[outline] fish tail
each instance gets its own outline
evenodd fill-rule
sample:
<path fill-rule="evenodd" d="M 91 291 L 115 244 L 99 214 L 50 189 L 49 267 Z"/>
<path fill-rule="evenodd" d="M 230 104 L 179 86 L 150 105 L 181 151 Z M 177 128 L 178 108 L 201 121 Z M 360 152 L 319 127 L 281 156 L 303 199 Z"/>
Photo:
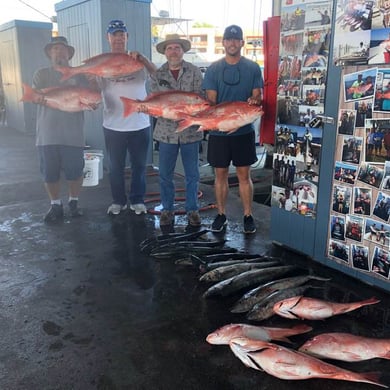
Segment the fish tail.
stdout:
<path fill-rule="evenodd" d="M 27 102 L 34 102 L 36 98 L 36 92 L 34 91 L 32 87 L 27 84 L 24 83 L 22 84 L 23 88 L 23 95 L 20 101 Z"/>
<path fill-rule="evenodd" d="M 368 305 L 375 304 L 380 302 L 380 300 L 375 297 L 372 297 L 362 302 L 363 304 Z"/>
<path fill-rule="evenodd" d="M 380 379 L 381 373 L 377 372 L 366 372 L 361 374 L 362 378 L 365 379 L 366 383 L 369 383 L 377 385 L 381 387 L 388 388 L 388 386 L 380 382 Z"/>
<path fill-rule="evenodd" d="M 120 98 L 123 104 L 123 117 L 126 117 L 132 114 L 133 113 L 138 111 L 137 104 L 138 103 L 136 100 L 124 97 L 121 96 Z"/>

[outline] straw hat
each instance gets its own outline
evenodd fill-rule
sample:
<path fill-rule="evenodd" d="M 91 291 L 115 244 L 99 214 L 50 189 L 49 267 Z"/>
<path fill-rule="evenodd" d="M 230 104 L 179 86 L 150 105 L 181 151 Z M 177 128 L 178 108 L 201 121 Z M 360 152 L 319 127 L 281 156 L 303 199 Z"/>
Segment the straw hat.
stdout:
<path fill-rule="evenodd" d="M 50 53 L 49 53 L 52 46 L 57 44 L 61 44 L 67 47 L 69 55 L 69 61 L 74 55 L 75 51 L 74 47 L 70 46 L 66 38 L 62 36 L 56 36 L 51 38 L 51 42 L 47 44 L 44 48 L 44 50 L 48 58 L 49 57 L 50 59 Z"/>
<path fill-rule="evenodd" d="M 167 45 L 174 44 L 180 44 L 182 47 L 184 52 L 185 52 L 189 51 L 191 47 L 191 43 L 189 40 L 180 38 L 181 37 L 177 34 L 167 34 L 165 40 L 161 42 L 156 45 L 156 49 L 159 53 L 164 54 L 165 54 L 165 50 Z"/>

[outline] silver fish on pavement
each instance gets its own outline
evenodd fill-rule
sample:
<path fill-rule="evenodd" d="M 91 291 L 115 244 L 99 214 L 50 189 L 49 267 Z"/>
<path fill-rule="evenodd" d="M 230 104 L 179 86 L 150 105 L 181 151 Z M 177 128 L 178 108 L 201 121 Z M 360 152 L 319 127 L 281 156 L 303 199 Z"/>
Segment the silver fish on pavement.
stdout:
<path fill-rule="evenodd" d="M 295 276 L 276 280 L 263 284 L 249 291 L 240 298 L 231 309 L 231 313 L 242 313 L 250 311 L 256 304 L 260 302 L 271 294 L 276 291 L 300 286 L 310 280 L 327 281 L 331 279 L 312 275 L 298 275 L 300 276 Z"/>
<path fill-rule="evenodd" d="M 265 268 L 272 267 L 277 265 L 281 265 L 279 261 L 272 261 L 268 262 L 250 262 L 236 263 L 229 265 L 219 267 L 209 271 L 202 275 L 199 279 L 200 282 L 216 282 L 224 280 L 241 273 L 249 270 Z"/>
<path fill-rule="evenodd" d="M 262 269 L 252 270 L 244 272 L 240 274 L 224 280 L 217 283 L 210 287 L 203 295 L 203 297 L 207 298 L 215 295 L 226 296 L 234 293 L 243 289 L 254 285 L 258 283 L 266 281 L 282 275 L 296 269 L 297 267 L 293 265 L 286 265 L 284 266 L 279 266 Z"/>
<path fill-rule="evenodd" d="M 253 321 L 262 321 L 271 317 L 275 314 L 273 308 L 276 303 L 284 299 L 292 297 L 303 294 L 305 291 L 313 286 L 308 285 L 305 285 L 276 291 L 260 302 L 254 305 L 254 307 L 247 313 L 246 318 Z"/>

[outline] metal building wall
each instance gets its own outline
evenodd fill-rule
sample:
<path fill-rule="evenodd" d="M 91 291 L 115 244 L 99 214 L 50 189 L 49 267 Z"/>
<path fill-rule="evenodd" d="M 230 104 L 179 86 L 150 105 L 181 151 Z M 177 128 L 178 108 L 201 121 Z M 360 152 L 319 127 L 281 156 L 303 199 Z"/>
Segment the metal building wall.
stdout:
<path fill-rule="evenodd" d="M 149 58 L 151 57 L 151 25 L 150 6 L 151 0 L 65 0 L 55 5 L 59 34 L 67 37 L 69 41 L 75 48 L 75 54 L 70 65 L 76 66 L 89 57 L 110 51 L 106 36 L 106 28 L 111 19 L 121 19 L 126 23 L 129 34 L 129 41 L 128 46 L 129 50 L 137 50 Z M 94 149 L 104 150 L 104 139 L 102 129 L 102 109 L 100 108 L 94 112 L 87 112 L 85 118 L 85 125 L 86 143 Z M 150 148 L 150 153 L 149 163 L 151 163 L 152 152 Z"/>
<path fill-rule="evenodd" d="M 20 100 L 23 92 L 22 83 L 31 84 L 33 73 L 39 68 L 50 65 L 44 53 L 43 48 L 50 40 L 52 29 L 52 23 L 47 23 L 17 20 L 14 20 L 0 26 L 0 54 L 1 74 L 6 102 L 6 111 L 7 125 L 20 131 L 28 133 L 35 133 L 36 111 L 36 107 L 29 103 L 21 103 Z"/>

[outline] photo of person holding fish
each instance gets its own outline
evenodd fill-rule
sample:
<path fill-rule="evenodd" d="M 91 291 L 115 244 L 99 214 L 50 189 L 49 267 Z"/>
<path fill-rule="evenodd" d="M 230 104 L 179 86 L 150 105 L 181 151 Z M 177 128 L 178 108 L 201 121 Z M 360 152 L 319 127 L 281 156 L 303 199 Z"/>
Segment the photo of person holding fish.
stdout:
<path fill-rule="evenodd" d="M 243 227 L 244 233 L 256 233 L 256 226 L 252 215 L 253 185 L 250 173 L 251 165 L 257 161 L 254 125 L 249 123 L 231 132 L 211 131 L 209 136 L 207 157 L 210 164 L 215 170 L 215 193 L 218 210 L 218 214 L 211 226 L 212 231 L 221 232 L 227 224 L 226 207 L 229 186 L 228 179 L 230 162 L 236 167 L 236 173 L 239 184 L 239 192 L 244 212 Z M 247 102 L 249 108 L 254 105 L 261 106 L 263 81 L 261 69 L 257 64 L 241 55 L 241 50 L 244 45 L 242 29 L 236 25 L 231 25 L 225 29 L 222 42 L 225 50 L 225 57 L 213 63 L 207 70 L 202 85 L 206 92 L 207 99 L 214 104 L 225 102 Z"/>
<path fill-rule="evenodd" d="M 77 206 L 83 180 L 84 156 L 84 149 L 85 143 L 83 131 L 84 121 L 83 111 L 87 109 L 96 109 L 101 99 L 99 92 L 88 88 L 80 88 L 89 86 L 88 81 L 84 75 L 75 75 L 65 81 L 61 81 L 61 73 L 56 70 L 57 66 L 69 67 L 69 61 L 73 57 L 75 50 L 62 35 L 53 38 L 44 48 L 44 52 L 51 62 L 51 66 L 37 70 L 33 75 L 32 88 L 24 84 L 24 94 L 22 100 L 38 104 L 37 109 L 36 134 L 36 141 L 40 162 L 40 167 L 43 177 L 46 191 L 50 199 L 51 206 L 44 218 L 45 223 L 55 223 L 63 221 L 64 213 L 61 197 L 61 188 L 60 175 L 63 170 L 68 184 L 69 199 L 68 204 L 70 218 L 82 216 L 82 210 Z M 83 105 L 79 101 L 85 98 Z"/>
<path fill-rule="evenodd" d="M 141 64 L 140 68 L 126 74 L 103 75 L 97 80 L 102 92 L 103 102 L 103 127 L 105 142 L 109 163 L 109 177 L 113 201 L 106 212 L 111 215 L 117 215 L 127 209 L 127 199 L 124 174 L 127 154 L 129 154 L 131 166 L 131 181 L 129 195 L 130 209 L 139 215 L 147 212 L 144 202 L 146 187 L 145 178 L 147 155 L 150 139 L 150 120 L 148 115 L 140 113 L 134 113 L 127 116 L 123 116 L 123 104 L 120 97 L 124 97 L 142 100 L 146 98 L 146 82 L 149 74 L 153 74 L 156 70 L 156 66 L 140 53 L 135 51 L 127 52 L 128 36 L 127 28 L 124 22 L 120 20 L 112 20 L 108 25 L 106 33 L 107 39 L 111 49 L 110 61 L 115 61 L 115 57 L 129 56 L 134 65 Z"/>
<path fill-rule="evenodd" d="M 174 210 L 175 194 L 174 173 L 178 155 L 179 149 L 185 173 L 185 188 L 186 192 L 185 209 L 187 213 L 189 227 L 198 227 L 202 224 L 199 212 L 198 197 L 199 181 L 200 177 L 199 170 L 199 151 L 200 143 L 203 138 L 203 132 L 197 132 L 199 126 L 191 126 L 181 133 L 176 132 L 177 122 L 166 118 L 158 117 L 154 130 L 154 139 L 159 142 L 159 172 L 162 209 L 160 220 L 160 227 L 174 226 Z M 153 93 L 165 91 L 182 91 L 201 94 L 203 77 L 199 68 L 183 59 L 183 54 L 191 49 L 190 41 L 183 39 L 177 34 L 169 34 L 164 41 L 157 44 L 156 48 L 158 52 L 165 55 L 167 62 L 162 65 L 152 77 L 150 88 Z M 182 99 L 179 94 L 177 104 L 181 103 Z"/>

